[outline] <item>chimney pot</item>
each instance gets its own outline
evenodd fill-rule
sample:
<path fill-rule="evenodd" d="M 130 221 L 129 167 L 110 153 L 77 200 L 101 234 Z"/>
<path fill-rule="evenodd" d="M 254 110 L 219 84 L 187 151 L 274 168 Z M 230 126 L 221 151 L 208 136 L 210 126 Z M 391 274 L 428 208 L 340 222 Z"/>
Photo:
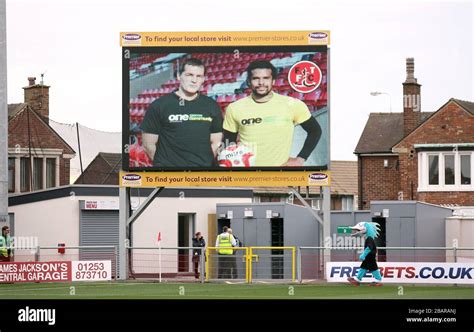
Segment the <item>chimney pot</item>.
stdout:
<path fill-rule="evenodd" d="M 36 77 L 28 77 L 29 85 L 23 88 L 24 90 L 24 103 L 28 104 L 32 109 L 45 119 L 49 119 L 49 89 L 50 87 L 43 84 L 36 84 Z"/>
<path fill-rule="evenodd" d="M 417 83 L 417 79 L 414 76 L 414 58 L 406 58 L 406 74 L 407 74 L 405 83 Z"/>

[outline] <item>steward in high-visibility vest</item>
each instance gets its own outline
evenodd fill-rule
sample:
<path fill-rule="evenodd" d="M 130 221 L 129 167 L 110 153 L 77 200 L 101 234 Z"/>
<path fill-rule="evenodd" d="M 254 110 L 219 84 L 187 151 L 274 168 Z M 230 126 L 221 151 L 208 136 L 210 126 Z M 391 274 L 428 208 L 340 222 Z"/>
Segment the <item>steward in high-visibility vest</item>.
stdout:
<path fill-rule="evenodd" d="M 223 248 L 231 248 L 237 244 L 235 239 L 232 234 L 227 233 L 228 227 L 224 225 L 223 232 L 217 236 L 216 243 L 216 247 Z M 233 250 L 231 249 L 218 249 L 218 254 L 223 255 L 231 255 L 233 254 Z"/>
<path fill-rule="evenodd" d="M 9 261 L 12 251 L 11 247 L 13 246 L 13 241 L 9 234 L 9 228 L 8 226 L 4 226 L 3 228 L 2 226 L 2 232 L 0 236 L 0 260 L 5 261 Z"/>

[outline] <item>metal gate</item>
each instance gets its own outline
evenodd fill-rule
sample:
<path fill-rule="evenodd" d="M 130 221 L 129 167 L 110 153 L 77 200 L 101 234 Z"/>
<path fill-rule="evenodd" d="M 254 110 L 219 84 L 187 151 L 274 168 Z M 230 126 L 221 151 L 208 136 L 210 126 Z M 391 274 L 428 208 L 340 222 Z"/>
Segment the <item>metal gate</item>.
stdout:
<path fill-rule="evenodd" d="M 206 250 L 206 281 L 217 280 L 222 280 L 228 282 L 245 282 L 249 283 L 256 282 L 279 282 L 290 281 L 292 282 L 296 280 L 296 247 L 265 247 L 251 247 L 231 248 L 235 252 L 231 255 L 219 255 L 218 250 L 223 248 L 215 247 L 208 247 Z"/>

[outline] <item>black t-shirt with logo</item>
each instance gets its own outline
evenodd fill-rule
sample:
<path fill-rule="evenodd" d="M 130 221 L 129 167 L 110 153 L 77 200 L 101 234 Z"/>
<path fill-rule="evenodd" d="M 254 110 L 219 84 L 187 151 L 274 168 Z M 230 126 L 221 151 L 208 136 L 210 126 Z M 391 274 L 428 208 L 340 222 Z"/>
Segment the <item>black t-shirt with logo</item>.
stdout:
<path fill-rule="evenodd" d="M 159 135 L 156 152 L 153 161 L 153 167 L 208 167 L 212 166 L 214 157 L 212 151 L 210 141 L 210 133 L 222 133 L 222 114 L 219 105 L 212 99 L 206 96 L 200 95 L 192 101 L 187 101 L 172 93 L 155 100 L 150 104 L 140 128 L 147 133 Z"/>

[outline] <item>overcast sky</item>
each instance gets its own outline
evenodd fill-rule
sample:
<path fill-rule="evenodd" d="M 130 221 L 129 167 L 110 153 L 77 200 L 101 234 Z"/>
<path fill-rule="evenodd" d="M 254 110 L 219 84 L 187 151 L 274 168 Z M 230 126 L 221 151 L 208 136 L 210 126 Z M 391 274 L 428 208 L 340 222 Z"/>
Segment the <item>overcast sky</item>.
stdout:
<path fill-rule="evenodd" d="M 122 31 L 228 31 L 289 30 L 331 30 L 331 36 L 331 116 L 331 160 L 355 160 L 353 153 L 370 112 L 390 112 L 390 98 L 393 112 L 402 112 L 402 83 L 405 78 L 405 57 L 415 57 L 415 76 L 422 85 L 422 111 L 435 111 L 451 97 L 473 101 L 473 1 L 379 1 L 375 2 L 298 0 L 286 1 L 249 0 L 229 1 L 160 1 L 104 0 L 84 1 L 7 0 L 7 25 L 8 103 L 23 102 L 23 87 L 28 84 L 27 77 L 35 76 L 39 82 L 41 73 L 45 73 L 45 84 L 50 85 L 50 117 L 58 122 L 71 123 L 78 122 L 88 127 L 106 131 L 121 131 L 121 53 L 118 34 Z M 373 97 L 368 94 L 372 91 L 382 91 L 390 94 Z"/>

